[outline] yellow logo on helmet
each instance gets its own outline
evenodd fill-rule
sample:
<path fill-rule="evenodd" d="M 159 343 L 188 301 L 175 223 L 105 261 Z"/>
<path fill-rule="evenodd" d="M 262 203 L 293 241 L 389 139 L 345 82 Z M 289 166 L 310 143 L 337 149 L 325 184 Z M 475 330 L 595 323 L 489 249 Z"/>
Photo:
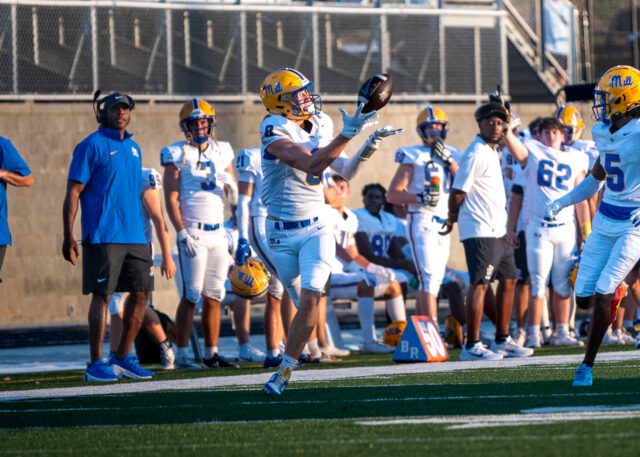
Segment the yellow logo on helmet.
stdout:
<path fill-rule="evenodd" d="M 609 69 L 602 77 L 594 90 L 593 112 L 595 120 L 607 122 L 613 117 L 627 113 L 631 109 L 640 104 L 640 71 L 635 68 L 630 66 L 621 65 Z"/>
<path fill-rule="evenodd" d="M 284 68 L 275 71 L 266 77 L 260 87 L 260 96 L 266 109 L 271 114 L 280 115 L 292 120 L 304 120 L 309 119 L 312 115 L 317 114 L 321 111 L 321 106 L 320 97 L 312 92 L 313 83 L 297 70 L 289 68 Z"/>
<path fill-rule="evenodd" d="M 234 265 L 228 275 L 231 287 L 234 293 L 241 297 L 250 299 L 261 298 L 266 294 L 269 284 L 269 275 L 261 262 L 257 259 L 249 258 L 244 265 Z"/>
<path fill-rule="evenodd" d="M 579 139 L 583 130 L 584 122 L 580 113 L 575 107 L 562 105 L 558 109 L 556 113 L 556 117 L 564 127 L 565 132 L 565 143 L 571 144 L 573 142 Z"/>
<path fill-rule="evenodd" d="M 448 120 L 447 116 L 443 110 L 433 105 L 429 105 L 420 112 L 416 121 L 416 126 L 418 134 L 425 141 L 432 141 L 437 138 L 446 139 Z M 434 125 L 440 126 L 438 130 L 431 129 L 425 129 L 425 127 Z"/>
<path fill-rule="evenodd" d="M 215 125 L 215 111 L 211 105 L 202 99 L 194 98 L 183 105 L 179 114 L 179 125 L 187 140 L 199 143 L 203 143 L 207 141 L 209 137 L 213 136 L 213 128 Z M 203 135 L 197 135 L 189 129 L 189 122 L 194 121 L 200 119 L 208 119 L 208 126 Z"/>

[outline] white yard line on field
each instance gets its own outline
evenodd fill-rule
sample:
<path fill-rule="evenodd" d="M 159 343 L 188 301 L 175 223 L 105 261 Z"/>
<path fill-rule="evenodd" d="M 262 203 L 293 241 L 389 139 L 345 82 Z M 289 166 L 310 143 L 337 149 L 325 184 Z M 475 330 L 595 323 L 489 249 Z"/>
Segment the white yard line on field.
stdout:
<path fill-rule="evenodd" d="M 492 362 L 453 362 L 402 364 L 384 366 L 340 368 L 315 370 L 295 370 L 291 380 L 297 382 L 309 382 L 410 374 L 439 373 L 488 368 L 511 368 L 525 366 L 535 366 L 573 364 L 577 367 L 583 356 L 578 354 L 508 359 Z M 232 386 L 252 386 L 264 384 L 270 378 L 270 373 L 230 376 L 216 376 L 194 379 L 138 382 L 132 383 L 91 384 L 79 387 L 42 389 L 0 392 L 0 401 L 43 398 L 136 393 L 169 390 L 188 390 L 207 389 Z M 640 351 L 599 353 L 598 362 L 613 361 L 640 360 Z"/>

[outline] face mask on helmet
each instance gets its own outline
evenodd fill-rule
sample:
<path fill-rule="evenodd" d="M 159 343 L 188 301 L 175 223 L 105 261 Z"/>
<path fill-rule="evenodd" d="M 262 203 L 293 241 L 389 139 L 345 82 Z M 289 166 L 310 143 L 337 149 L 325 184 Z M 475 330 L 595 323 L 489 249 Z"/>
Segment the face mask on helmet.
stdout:
<path fill-rule="evenodd" d="M 186 103 L 182 108 L 180 112 L 180 127 L 187 140 L 196 144 L 202 144 L 207 142 L 209 138 L 213 136 L 213 128 L 215 125 L 215 112 L 211 106 L 205 101 L 197 99 L 191 101 Z M 206 123 L 200 123 L 199 120 L 206 120 Z M 199 125 L 192 125 L 195 123 Z"/>
<path fill-rule="evenodd" d="M 431 142 L 437 139 L 446 139 L 448 122 L 446 114 L 439 108 L 432 106 L 428 106 L 418 115 L 417 122 L 417 134 L 426 142 Z"/>
<path fill-rule="evenodd" d="M 602 77 L 594 90 L 593 95 L 594 99 L 592 108 L 594 120 L 609 124 L 612 118 L 626 113 L 633 108 L 640 105 L 640 71 L 630 66 L 616 66 L 607 71 Z"/>
<path fill-rule="evenodd" d="M 280 115 L 292 120 L 305 120 L 316 114 L 321 113 L 321 105 L 320 96 L 312 93 L 313 83 L 296 70 L 288 68 L 284 68 L 271 73 L 262 83 L 260 89 L 260 96 L 266 109 L 271 114 Z"/>
<path fill-rule="evenodd" d="M 313 115 L 319 114 L 321 110 L 321 103 L 319 95 L 314 94 L 311 92 L 313 84 L 314 83 L 310 82 L 298 90 L 283 94 L 281 98 L 284 103 L 288 103 L 291 107 L 290 116 L 297 119 L 307 119 Z"/>

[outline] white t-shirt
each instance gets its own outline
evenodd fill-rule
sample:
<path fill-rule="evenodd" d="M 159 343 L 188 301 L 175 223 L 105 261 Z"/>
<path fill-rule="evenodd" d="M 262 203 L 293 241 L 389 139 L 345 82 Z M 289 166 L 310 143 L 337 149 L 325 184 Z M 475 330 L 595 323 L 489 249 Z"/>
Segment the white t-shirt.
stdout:
<path fill-rule="evenodd" d="M 546 207 L 554 201 L 570 192 L 575 186 L 575 180 L 578 175 L 586 173 L 588 166 L 588 158 L 585 154 L 566 146 L 561 150 L 555 150 L 535 140 L 530 140 L 524 144 L 530 152 L 524 169 L 527 183 L 525 197 L 526 205 L 530 220 L 542 221 L 544 219 Z M 558 223 L 574 222 L 574 210 L 573 205 L 562 209 L 555 219 Z"/>
<path fill-rule="evenodd" d="M 239 152 L 236 158 L 235 168 L 238 176 L 238 181 L 253 184 L 253 190 L 251 200 L 249 204 L 249 210 L 252 217 L 267 215 L 267 211 L 261 199 L 263 183 L 263 175 L 261 163 L 261 147 L 253 147 L 255 148 L 244 149 Z"/>
<path fill-rule="evenodd" d="M 306 131 L 295 123 L 281 116 L 270 115 L 261 123 L 260 130 L 262 138 L 262 155 L 263 185 L 261 198 L 267 209 L 268 214 L 281 220 L 290 221 L 306 220 L 315 217 L 321 217 L 325 210 L 325 205 L 322 181 L 322 174 L 315 176 L 289 166 L 267 151 L 267 147 L 276 141 L 287 139 L 308 149 L 311 153 L 328 145 L 333 140 L 333 124 L 330 118 L 324 112 L 310 117 L 309 121 L 312 125 L 311 132 Z"/>
<path fill-rule="evenodd" d="M 388 251 L 391 240 L 399 231 L 403 229 L 399 218 L 392 214 L 381 210 L 377 216 L 372 215 L 366 208 L 360 208 L 352 211 L 358 218 L 358 232 L 362 232 L 366 234 L 374 254 L 378 256 L 389 258 Z"/>
<path fill-rule="evenodd" d="M 416 203 L 407 205 L 410 212 L 419 212 L 430 213 L 443 219 L 447 219 L 448 209 L 448 196 L 453 179 L 448 167 L 438 158 L 431 155 L 431 149 L 422 145 L 416 145 L 414 146 L 402 147 L 397 150 L 395 156 L 395 162 L 402 164 L 408 164 L 413 166 L 413 172 L 408 186 L 406 190 L 411 193 L 419 193 L 427 191 L 431 179 L 435 176 L 439 177 L 441 185 L 440 188 L 441 196 L 437 205 L 434 207 L 427 205 L 421 205 Z M 451 153 L 453 160 L 459 163 L 462 157 L 462 153 L 456 148 L 450 146 L 446 146 Z"/>
<path fill-rule="evenodd" d="M 453 188 L 465 192 L 466 196 L 461 206 L 458 217 L 460 240 L 483 237 L 492 238 L 500 238 L 505 236 L 507 217 L 504 185 L 498 152 L 486 144 L 478 135 L 466 150 L 453 184 Z"/>
<path fill-rule="evenodd" d="M 162 166 L 173 163 L 179 171 L 179 207 L 182 218 L 186 221 L 201 222 L 210 224 L 223 223 L 224 207 L 222 198 L 224 191 L 224 185 L 217 182 L 215 174 L 223 172 L 233 162 L 234 154 L 229 142 L 215 141 L 210 138 L 206 150 L 202 151 L 184 141 L 177 142 L 162 149 L 160 153 Z"/>

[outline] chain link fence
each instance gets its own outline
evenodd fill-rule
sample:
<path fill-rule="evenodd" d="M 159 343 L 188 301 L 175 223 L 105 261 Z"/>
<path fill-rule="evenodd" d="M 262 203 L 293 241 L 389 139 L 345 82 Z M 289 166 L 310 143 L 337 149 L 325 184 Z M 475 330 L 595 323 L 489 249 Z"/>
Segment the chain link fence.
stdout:
<path fill-rule="evenodd" d="M 499 83 L 508 91 L 503 11 L 484 11 L 358 7 L 251 5 L 148 3 L 55 2 L 19 3 L 0 0 L 0 99 L 54 99 L 87 98 L 97 89 L 126 91 L 142 99 L 182 99 L 186 95 L 199 94 L 213 99 L 234 101 L 256 99 L 260 82 L 273 70 L 286 66 L 295 67 L 312 79 L 326 100 L 351 100 L 361 83 L 374 73 L 387 72 L 394 76 L 395 99 L 476 101 Z"/>

